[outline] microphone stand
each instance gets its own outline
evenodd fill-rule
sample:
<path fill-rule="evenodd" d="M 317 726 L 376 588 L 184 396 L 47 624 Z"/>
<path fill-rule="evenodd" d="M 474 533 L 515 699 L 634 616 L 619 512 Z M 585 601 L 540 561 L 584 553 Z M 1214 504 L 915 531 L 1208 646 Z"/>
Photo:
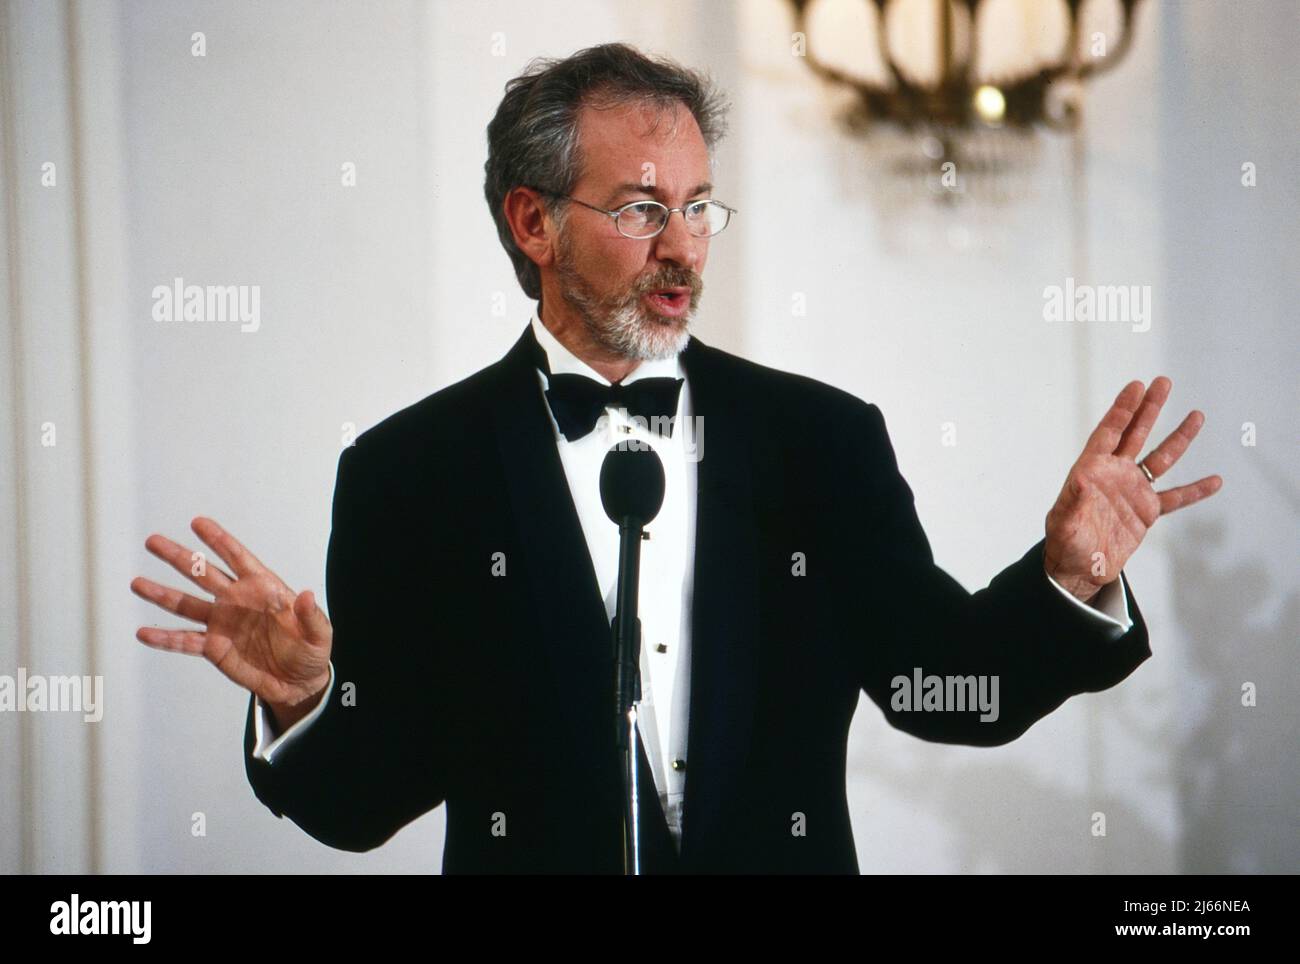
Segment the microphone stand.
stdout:
<path fill-rule="evenodd" d="M 601 501 L 609 519 L 618 526 L 620 541 L 615 615 L 612 626 L 615 662 L 616 745 L 622 756 L 624 793 L 623 830 L 624 873 L 639 876 L 642 867 L 639 819 L 639 734 L 637 728 L 637 705 L 642 698 L 640 672 L 641 625 L 637 613 L 641 540 L 647 537 L 643 527 L 657 516 L 665 496 L 665 477 L 662 462 L 652 448 L 624 448 L 622 442 L 609 450 L 602 465 L 600 480 Z"/>
<path fill-rule="evenodd" d="M 640 660 L 641 624 L 637 614 L 640 554 L 644 522 L 625 515 L 619 524 L 620 542 L 616 611 L 612 628 L 616 654 L 615 681 L 617 718 L 617 743 L 622 762 L 624 791 L 623 832 L 624 871 L 625 875 L 639 875 L 641 871 L 641 846 L 639 820 L 639 740 L 637 728 L 637 704 L 641 700 Z"/>

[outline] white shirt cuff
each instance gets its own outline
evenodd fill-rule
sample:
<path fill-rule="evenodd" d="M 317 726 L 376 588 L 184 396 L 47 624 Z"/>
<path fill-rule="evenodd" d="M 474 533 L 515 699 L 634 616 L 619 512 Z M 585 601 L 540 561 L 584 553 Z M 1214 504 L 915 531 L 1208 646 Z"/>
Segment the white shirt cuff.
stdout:
<path fill-rule="evenodd" d="M 1053 586 L 1066 598 L 1088 615 L 1107 627 L 1109 639 L 1117 639 L 1124 635 L 1133 625 L 1128 606 L 1127 594 L 1122 575 L 1106 585 L 1087 603 L 1080 600 L 1062 586 L 1048 574 L 1044 573 Z"/>
<path fill-rule="evenodd" d="M 272 756 L 276 750 L 303 732 L 323 711 L 332 692 L 334 678 L 332 660 L 329 664 L 329 681 L 323 694 L 314 708 L 275 739 L 269 745 L 264 746 L 265 735 L 274 731 L 273 719 L 269 710 L 258 697 L 254 697 L 254 713 L 253 718 L 255 742 L 252 754 L 254 758 L 272 762 Z"/>

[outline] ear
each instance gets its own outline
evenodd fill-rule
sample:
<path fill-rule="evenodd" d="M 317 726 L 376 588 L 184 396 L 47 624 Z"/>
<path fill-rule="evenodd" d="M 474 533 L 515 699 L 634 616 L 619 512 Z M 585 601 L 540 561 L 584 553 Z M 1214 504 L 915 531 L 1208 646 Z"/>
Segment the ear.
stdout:
<path fill-rule="evenodd" d="M 548 266 L 555 261 L 555 243 L 554 224 L 542 205 L 540 193 L 530 188 L 517 186 L 507 194 L 503 202 L 504 214 L 516 244 L 539 268 Z"/>

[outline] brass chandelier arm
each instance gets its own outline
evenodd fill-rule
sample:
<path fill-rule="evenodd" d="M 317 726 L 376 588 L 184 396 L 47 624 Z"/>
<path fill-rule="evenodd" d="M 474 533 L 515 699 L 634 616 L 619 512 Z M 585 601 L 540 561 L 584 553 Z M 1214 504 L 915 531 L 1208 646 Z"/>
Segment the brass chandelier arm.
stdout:
<path fill-rule="evenodd" d="M 1087 59 L 1080 56 L 1081 14 L 1086 0 L 1065 0 L 1069 15 L 1068 34 L 1059 62 L 1014 78 L 982 80 L 974 76 L 980 42 L 979 17 L 982 0 L 950 0 L 969 12 L 969 47 L 962 63 L 955 62 L 952 16 L 949 0 L 937 0 L 940 77 L 937 85 L 922 85 L 909 80 L 890 51 L 886 18 L 891 0 L 864 0 L 876 9 L 878 54 L 893 83 L 890 87 L 849 75 L 845 71 L 822 61 L 814 50 L 807 26 L 809 10 L 815 0 L 789 0 L 794 10 L 796 30 L 804 37 L 804 57 L 810 70 L 824 80 L 855 90 L 867 119 L 888 120 L 906 127 L 930 124 L 968 126 L 976 116 L 971 102 L 975 90 L 984 84 L 997 87 L 1004 97 L 1005 111 L 994 123 L 1004 122 L 1017 127 L 1045 126 L 1064 129 L 1073 126 L 1075 111 L 1068 111 L 1061 117 L 1053 117 L 1047 108 L 1049 87 L 1055 81 L 1067 78 L 1081 81 L 1114 68 L 1132 48 L 1134 12 L 1140 0 L 1118 0 L 1121 10 L 1121 33 L 1106 57 Z"/>
<path fill-rule="evenodd" d="M 1114 68 L 1126 55 L 1132 44 L 1134 29 L 1133 21 L 1135 9 L 1139 0 L 1121 0 L 1123 13 L 1122 20 L 1123 31 L 1113 50 L 1102 60 L 1094 59 L 1081 64 L 1077 76 L 1080 80 L 1099 75 Z"/>

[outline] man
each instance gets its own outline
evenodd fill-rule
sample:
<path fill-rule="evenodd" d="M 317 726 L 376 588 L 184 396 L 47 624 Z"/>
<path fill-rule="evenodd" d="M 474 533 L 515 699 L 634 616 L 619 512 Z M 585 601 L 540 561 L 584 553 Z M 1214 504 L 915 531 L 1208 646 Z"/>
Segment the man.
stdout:
<path fill-rule="evenodd" d="M 132 589 L 168 611 L 204 624 L 205 632 L 141 628 L 142 643 L 203 655 L 252 694 L 245 743 L 248 777 L 259 799 L 331 847 L 370 850 L 440 803 L 448 807 L 443 871 L 620 872 L 621 779 L 612 718 L 612 651 L 617 529 L 603 514 L 596 483 L 605 451 L 628 438 L 654 448 L 665 466 L 665 503 L 647 530 L 641 575 L 641 820 L 645 872 L 857 872 L 845 787 L 846 734 L 862 690 L 896 727 L 928 740 L 992 746 L 1014 739 L 1070 696 L 1114 686 L 1150 655 L 1146 628 L 1121 569 L 1158 516 L 1217 492 L 1218 476 L 1157 494 L 1152 483 L 1179 459 L 1204 420 L 1197 411 L 1139 464 L 1141 450 L 1170 389 L 1169 379 L 1127 385 L 1088 441 L 1046 519 L 1045 537 L 973 596 L 936 566 L 878 409 L 833 387 L 719 352 L 689 334 L 710 241 L 733 212 L 712 198 L 711 152 L 722 132 L 722 107 L 699 76 L 621 45 L 605 45 L 537 65 L 511 83 L 489 131 L 486 195 L 502 241 L 538 312 L 504 359 L 381 422 L 340 456 L 327 570 L 328 620 L 309 591 L 295 593 L 212 520 L 195 519 L 194 531 L 229 567 L 191 575 L 191 551 L 156 534 L 145 545 L 216 598 L 210 602 L 138 577 Z"/>

